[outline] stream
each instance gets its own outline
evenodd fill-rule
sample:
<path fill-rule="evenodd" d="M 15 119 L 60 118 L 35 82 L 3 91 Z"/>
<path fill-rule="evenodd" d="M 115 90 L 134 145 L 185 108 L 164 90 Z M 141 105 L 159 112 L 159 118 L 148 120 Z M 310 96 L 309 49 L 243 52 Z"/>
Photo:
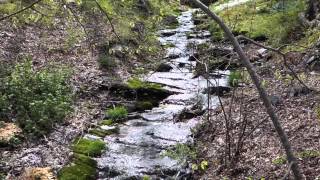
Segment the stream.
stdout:
<path fill-rule="evenodd" d="M 191 169 L 175 160 L 163 155 L 166 150 L 173 147 L 178 144 L 191 143 L 193 141 L 191 129 L 196 126 L 200 121 L 196 118 L 192 118 L 183 122 L 175 122 L 174 118 L 186 109 L 190 109 L 197 103 L 201 102 L 203 106 L 202 108 L 206 110 L 208 102 L 207 95 L 202 92 L 207 86 L 207 80 L 202 77 L 194 78 L 194 69 L 197 61 L 190 61 L 190 57 L 195 53 L 187 49 L 187 44 L 200 44 L 209 41 L 210 33 L 206 31 L 196 31 L 192 18 L 193 10 L 185 11 L 178 17 L 179 27 L 175 29 L 167 29 L 159 31 L 159 41 L 164 45 L 171 44 L 164 59 L 173 68 L 168 72 L 152 72 L 144 77 L 145 81 L 161 84 L 166 89 L 175 93 L 162 101 L 159 106 L 139 114 L 143 118 L 132 119 L 122 124 L 118 125 L 119 133 L 108 136 L 103 139 L 106 142 L 108 149 L 100 158 L 96 158 L 99 169 L 99 179 L 141 179 L 146 175 L 153 179 L 191 179 Z M 214 81 L 221 86 L 227 86 L 226 76 L 222 76 L 221 78 Z M 217 105 L 217 97 L 211 97 L 209 102 L 211 107 Z"/>

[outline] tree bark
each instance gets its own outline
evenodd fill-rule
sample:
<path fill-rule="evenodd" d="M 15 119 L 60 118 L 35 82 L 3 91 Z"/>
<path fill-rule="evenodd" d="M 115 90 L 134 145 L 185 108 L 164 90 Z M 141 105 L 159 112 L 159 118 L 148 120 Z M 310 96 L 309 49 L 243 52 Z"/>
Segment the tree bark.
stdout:
<path fill-rule="evenodd" d="M 265 91 L 253 66 L 250 62 L 248 58 L 245 54 L 239 43 L 228 27 L 225 24 L 221 18 L 220 18 L 214 13 L 206 6 L 198 0 L 189 0 L 192 2 L 199 8 L 202 10 L 216 22 L 224 32 L 227 37 L 233 45 L 235 50 L 238 54 L 241 62 L 246 68 L 251 77 L 251 78 L 257 89 L 269 116 L 279 137 L 286 154 L 289 164 L 291 164 L 291 170 L 293 173 L 295 180 L 300 180 L 305 178 L 300 169 L 296 158 L 293 153 L 292 148 L 289 141 L 287 136 L 283 129 L 275 112 L 266 91 Z"/>

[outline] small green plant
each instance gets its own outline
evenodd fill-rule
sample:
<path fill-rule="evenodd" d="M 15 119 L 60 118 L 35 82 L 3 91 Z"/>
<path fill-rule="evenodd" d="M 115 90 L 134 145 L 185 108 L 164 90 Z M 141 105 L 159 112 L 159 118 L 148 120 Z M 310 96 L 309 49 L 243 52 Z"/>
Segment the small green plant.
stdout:
<path fill-rule="evenodd" d="M 100 156 L 102 152 L 106 147 L 104 142 L 99 140 L 91 140 L 83 138 L 81 138 L 75 140 L 73 145 L 72 148 L 74 152 L 85 155 L 93 157 Z"/>
<path fill-rule="evenodd" d="M 272 161 L 273 164 L 278 165 L 282 165 L 286 163 L 287 161 L 285 157 L 283 156 L 279 156 L 279 157 L 273 160 Z"/>
<path fill-rule="evenodd" d="M 195 160 L 197 156 L 196 150 L 192 147 L 189 146 L 185 144 L 177 144 L 174 148 L 166 151 L 163 155 L 179 161 L 182 165 L 183 164 L 187 161 L 185 160 Z"/>
<path fill-rule="evenodd" d="M 146 175 L 144 177 L 143 175 L 143 180 L 151 180 L 150 176 Z"/>
<path fill-rule="evenodd" d="M 229 76 L 228 78 L 228 82 L 230 86 L 234 87 L 238 86 L 242 78 L 242 75 L 240 71 L 231 71 Z"/>
<path fill-rule="evenodd" d="M 106 113 L 108 117 L 114 121 L 119 121 L 117 120 L 123 119 L 127 117 L 128 113 L 126 108 L 122 106 L 118 107 L 115 107 L 111 109 L 108 109 Z"/>
<path fill-rule="evenodd" d="M 309 158 L 313 158 L 320 157 L 320 151 L 316 150 L 306 150 L 302 151 L 296 154 L 296 156 L 302 159 Z M 272 163 L 276 165 L 282 165 L 286 163 L 287 161 L 287 160 L 285 156 L 279 156 L 279 157 L 273 160 Z"/>

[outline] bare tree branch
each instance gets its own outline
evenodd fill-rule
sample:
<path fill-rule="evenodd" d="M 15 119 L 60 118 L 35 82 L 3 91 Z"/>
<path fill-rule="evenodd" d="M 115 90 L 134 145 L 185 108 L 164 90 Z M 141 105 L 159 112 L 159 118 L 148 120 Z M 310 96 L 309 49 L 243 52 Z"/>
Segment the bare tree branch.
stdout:
<path fill-rule="evenodd" d="M 278 118 L 269 99 L 266 91 L 263 87 L 255 70 L 253 66 L 250 62 L 248 58 L 241 47 L 238 41 L 230 30 L 225 24 L 221 18 L 219 17 L 206 6 L 198 0 L 189 0 L 195 4 L 195 5 L 201 9 L 218 24 L 228 38 L 232 43 L 236 52 L 237 52 L 240 58 L 241 63 L 247 68 L 249 74 L 259 93 L 267 112 L 269 115 L 272 121 L 276 131 L 277 132 L 283 147 L 285 150 L 287 157 L 289 163 L 292 163 L 291 170 L 293 172 L 295 180 L 300 180 L 305 178 L 301 171 L 296 158 L 293 153 L 291 145 L 285 132 L 282 127 Z"/>
<path fill-rule="evenodd" d="M 95 0 L 96 3 L 101 12 L 107 17 L 107 19 L 109 22 L 111 26 L 113 32 L 119 41 L 120 43 L 121 41 L 120 36 L 118 35 L 112 22 L 111 19 L 108 14 L 101 6 L 98 2 L 99 1 Z"/>
<path fill-rule="evenodd" d="M 17 15 L 18 14 L 23 12 L 31 8 L 35 5 L 42 1 L 43 0 L 38 0 L 34 2 L 28 6 L 16 12 L 9 15 L 5 16 L 1 18 L 0 17 L 0 21 L 2 21 L 6 19 L 8 19 L 12 17 Z"/>
<path fill-rule="evenodd" d="M 286 54 L 280 51 L 281 47 L 277 49 L 267 46 L 261 44 L 249 38 L 242 35 L 241 35 L 236 38 L 241 39 L 243 39 L 259 47 L 264 48 L 271 51 L 275 52 L 281 55 L 284 61 L 284 63 L 285 67 L 286 67 L 290 70 L 293 75 L 300 83 L 301 84 L 306 88 L 310 90 L 312 90 L 301 80 L 300 79 L 293 69 L 289 66 L 287 62 L 287 58 Z"/>

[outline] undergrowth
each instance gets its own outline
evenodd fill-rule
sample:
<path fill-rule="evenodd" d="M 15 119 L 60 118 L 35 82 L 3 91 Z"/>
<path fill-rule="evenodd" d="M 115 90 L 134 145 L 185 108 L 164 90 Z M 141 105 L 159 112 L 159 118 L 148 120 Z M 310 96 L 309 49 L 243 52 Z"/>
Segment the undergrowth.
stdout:
<path fill-rule="evenodd" d="M 0 96 L 0 113 L 3 118 L 9 119 L 16 118 L 18 124 L 24 131 L 26 133 L 37 136 L 46 134 L 51 131 L 55 124 L 55 123 L 62 122 L 67 115 L 71 112 L 73 95 L 70 87 L 67 82 L 71 74 L 71 72 L 66 68 L 49 68 L 38 70 L 33 69 L 31 60 L 27 60 L 18 64 L 17 64 L 10 75 L 2 79 L 4 86 L 1 87 Z"/>

